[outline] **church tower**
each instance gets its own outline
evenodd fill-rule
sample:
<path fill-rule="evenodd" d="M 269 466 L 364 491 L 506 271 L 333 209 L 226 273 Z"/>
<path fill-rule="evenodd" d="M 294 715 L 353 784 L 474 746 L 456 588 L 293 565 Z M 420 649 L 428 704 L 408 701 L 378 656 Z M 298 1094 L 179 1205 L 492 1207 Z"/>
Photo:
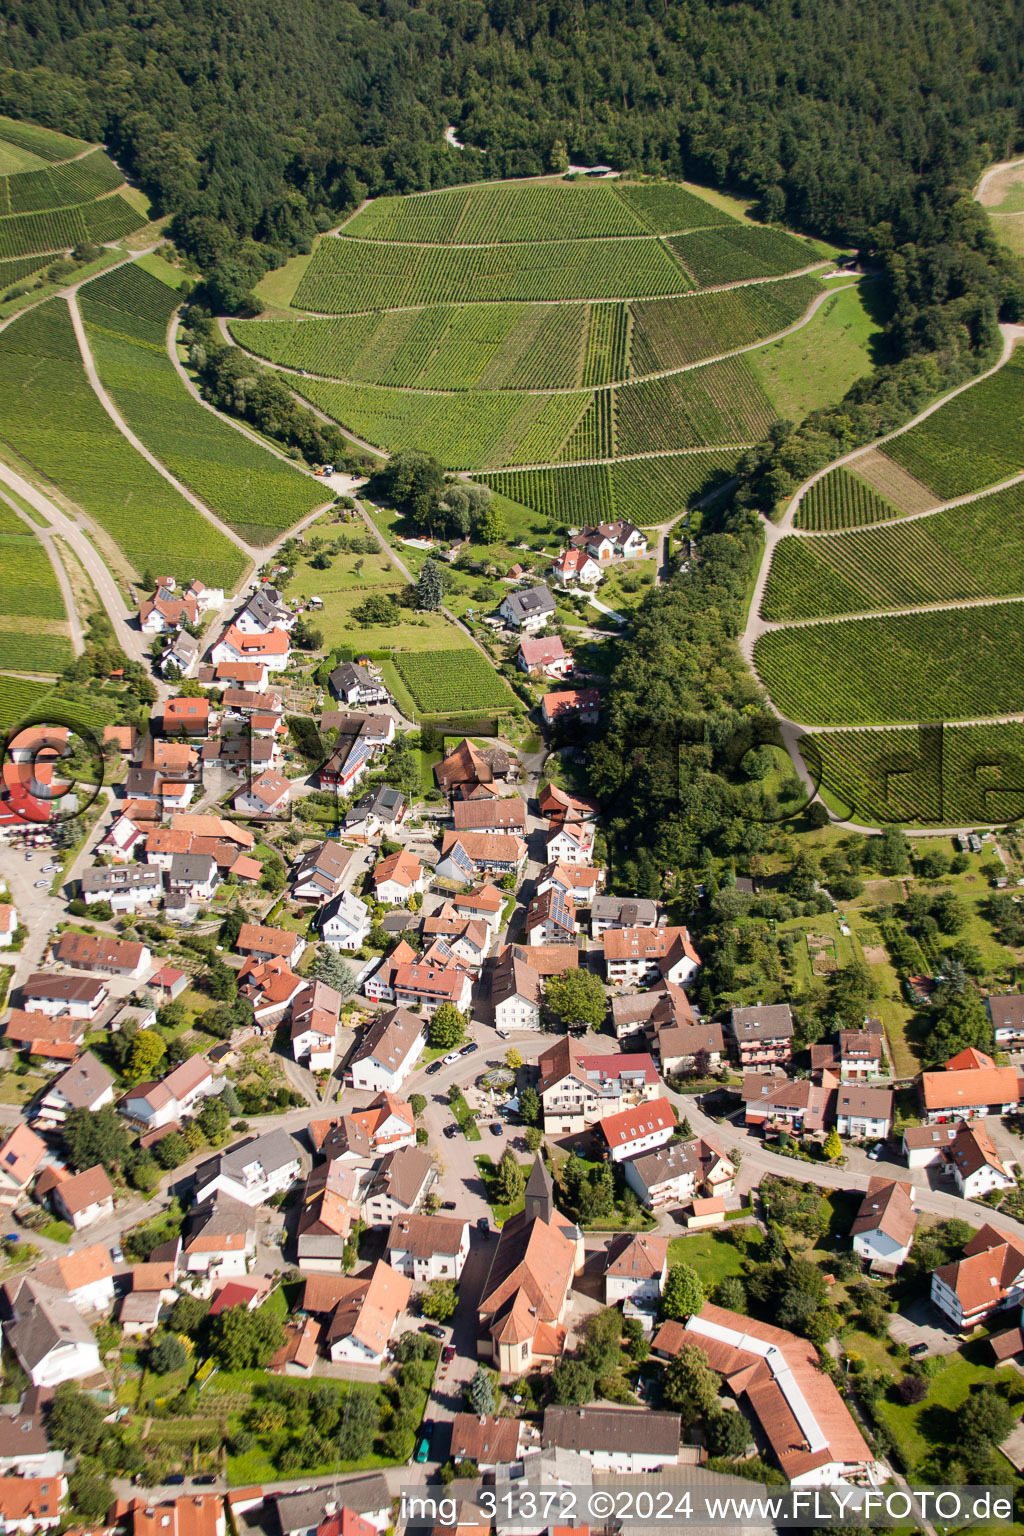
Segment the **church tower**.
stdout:
<path fill-rule="evenodd" d="M 527 1225 L 539 1218 L 547 1224 L 551 1223 L 555 1212 L 554 1191 L 552 1179 L 540 1153 L 538 1152 L 525 1189 L 525 1218 Z"/>

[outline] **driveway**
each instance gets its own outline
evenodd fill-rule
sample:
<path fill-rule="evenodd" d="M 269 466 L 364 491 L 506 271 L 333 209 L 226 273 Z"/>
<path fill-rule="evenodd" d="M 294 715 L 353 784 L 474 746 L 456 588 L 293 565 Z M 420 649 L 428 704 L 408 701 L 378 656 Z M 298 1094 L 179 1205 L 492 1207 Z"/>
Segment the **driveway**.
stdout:
<path fill-rule="evenodd" d="M 959 1346 L 959 1338 L 947 1321 L 927 1297 L 920 1297 L 903 1306 L 889 1318 L 889 1333 L 894 1341 L 906 1344 L 911 1348 L 922 1343 L 926 1345 L 928 1356 L 953 1354 Z"/>

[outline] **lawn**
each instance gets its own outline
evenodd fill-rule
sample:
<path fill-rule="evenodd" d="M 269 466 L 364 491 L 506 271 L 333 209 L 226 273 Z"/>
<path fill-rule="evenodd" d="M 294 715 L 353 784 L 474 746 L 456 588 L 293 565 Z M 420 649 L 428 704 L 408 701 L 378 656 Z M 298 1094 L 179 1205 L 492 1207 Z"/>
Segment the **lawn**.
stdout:
<path fill-rule="evenodd" d="M 290 305 L 296 289 L 311 260 L 311 254 L 293 256 L 282 266 L 266 274 L 255 287 L 256 295 L 266 307 L 274 307 L 285 309 Z"/>
<path fill-rule="evenodd" d="M 828 298 L 806 327 L 765 348 L 746 354 L 754 373 L 777 406 L 779 415 L 799 422 L 825 398 L 839 400 L 857 379 L 868 374 L 873 367 L 872 342 L 880 331 L 871 311 L 875 300 L 869 288 L 863 284 L 850 286 Z"/>
<path fill-rule="evenodd" d="M 668 1264 L 686 1263 L 695 1270 L 706 1290 L 710 1292 L 723 1278 L 741 1275 L 743 1263 L 749 1246 L 760 1242 L 761 1236 L 759 1229 L 753 1225 L 734 1226 L 726 1232 L 709 1231 L 671 1239 L 668 1251 Z"/>
<path fill-rule="evenodd" d="M 500 1202 L 497 1191 L 497 1168 L 488 1154 L 479 1154 L 474 1157 L 474 1161 L 484 1186 L 484 1196 L 491 1208 L 496 1227 L 500 1228 L 511 1216 L 516 1214 L 524 1208 L 525 1200 L 523 1196 L 511 1207 Z M 533 1164 L 528 1162 L 519 1164 L 527 1176 Z"/>
<path fill-rule="evenodd" d="M 461 1090 L 454 1099 L 449 1101 L 449 1105 L 467 1141 L 481 1141 L 481 1135 L 474 1116 Z"/>
<path fill-rule="evenodd" d="M 0 1104 L 22 1105 L 29 1101 L 48 1079 L 42 1075 L 30 1073 L 21 1076 L 13 1071 L 9 1071 L 0 1076 Z"/>
<path fill-rule="evenodd" d="M 971 1391 L 981 1386 L 1007 1380 L 1009 1373 L 1001 1373 L 980 1362 L 986 1346 L 982 1340 L 973 1340 L 960 1351 L 943 1359 L 942 1367 L 930 1382 L 928 1395 L 920 1404 L 905 1406 L 883 1399 L 878 1406 L 878 1414 L 893 1435 L 908 1474 L 912 1476 L 924 1460 L 934 1453 L 944 1456 L 957 1441 L 956 1411 Z M 999 1461 L 1008 1482 L 1011 1478 L 1009 1465 L 1000 1456 Z"/>

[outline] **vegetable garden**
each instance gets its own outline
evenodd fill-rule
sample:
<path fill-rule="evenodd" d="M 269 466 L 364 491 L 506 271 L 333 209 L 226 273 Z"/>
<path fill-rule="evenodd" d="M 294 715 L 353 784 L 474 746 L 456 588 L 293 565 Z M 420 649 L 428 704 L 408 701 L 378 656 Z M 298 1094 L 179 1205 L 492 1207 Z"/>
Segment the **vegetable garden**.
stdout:
<path fill-rule="evenodd" d="M 1010 596 L 1024 591 L 1024 483 L 968 503 L 909 521 L 813 539 L 793 537 L 783 539 L 776 548 L 761 610 L 766 619 L 781 620 L 860 612 L 875 608 L 897 608 L 986 596 Z"/>
<path fill-rule="evenodd" d="M 843 466 L 839 466 L 815 481 L 801 500 L 794 519 L 795 526 L 804 529 L 828 531 L 868 524 L 898 517 L 902 512 L 874 489 Z"/>
<path fill-rule="evenodd" d="M 516 700 L 509 687 L 480 652 L 474 649 L 458 649 L 426 652 L 398 651 L 394 653 L 394 664 L 423 714 L 467 712 L 477 710 L 503 710 L 513 706 Z"/>
<path fill-rule="evenodd" d="M 820 761 L 823 790 L 849 810 L 849 818 L 866 824 L 883 825 L 903 821 L 970 825 L 985 822 L 1012 822 L 1024 815 L 1024 726 L 1010 723 L 963 727 L 926 727 L 919 729 L 814 733 L 805 756 L 816 772 Z"/>
<path fill-rule="evenodd" d="M 0 438 L 68 498 L 82 506 L 116 542 L 137 572 L 156 566 L 182 578 L 197 576 L 210 585 L 231 589 L 245 567 L 244 556 L 166 482 L 128 443 L 106 414 L 87 381 L 64 300 L 50 300 L 20 316 L 0 333 L 0 368 L 5 384 L 0 414 Z"/>
<path fill-rule="evenodd" d="M 755 647 L 755 665 L 778 710 L 789 719 L 816 724 L 863 724 L 968 718 L 1019 712 L 1024 682 L 1024 658 L 1019 639 L 1023 608 L 1018 601 L 871 619 L 834 621 L 775 630 L 762 635 Z"/>
<path fill-rule="evenodd" d="M 940 499 L 949 499 L 985 488 L 1024 469 L 1024 359 L 1019 348 L 1007 363 L 996 372 L 959 394 L 922 422 L 886 442 L 884 453 L 930 488 Z"/>
<path fill-rule="evenodd" d="M 133 263 L 103 275 L 81 289 L 80 302 L 98 370 L 130 426 L 161 461 L 227 523 L 251 544 L 263 545 L 325 500 L 324 489 L 217 417 L 189 396 L 167 355 L 164 342 L 168 321 L 180 299 L 176 291 Z"/>

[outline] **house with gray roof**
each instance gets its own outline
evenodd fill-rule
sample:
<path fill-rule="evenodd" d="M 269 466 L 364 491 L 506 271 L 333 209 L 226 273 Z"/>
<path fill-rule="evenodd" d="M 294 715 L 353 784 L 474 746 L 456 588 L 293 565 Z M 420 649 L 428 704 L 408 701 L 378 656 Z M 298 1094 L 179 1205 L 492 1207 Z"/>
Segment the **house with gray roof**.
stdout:
<path fill-rule="evenodd" d="M 371 1473 L 347 1479 L 335 1479 L 326 1485 L 291 1493 L 282 1493 L 267 1499 L 270 1516 L 266 1523 L 271 1536 L 315 1536 L 321 1524 L 339 1515 L 342 1508 L 351 1510 L 383 1532 L 391 1523 L 392 1496 L 382 1473 Z"/>
<path fill-rule="evenodd" d="M 220 882 L 217 860 L 212 854 L 187 854 L 173 854 L 167 877 L 168 890 L 174 895 L 183 896 L 190 901 L 210 901 Z"/>
<path fill-rule="evenodd" d="M 556 610 L 555 599 L 547 586 L 541 585 L 529 589 L 508 593 L 501 602 L 497 611 L 510 627 L 520 632 L 529 632 L 541 629 L 554 614 Z"/>
<path fill-rule="evenodd" d="M 195 1174 L 195 1201 L 199 1205 L 211 1196 L 220 1193 L 251 1208 L 261 1204 L 276 1194 L 285 1191 L 300 1174 L 301 1160 L 296 1144 L 286 1132 L 277 1129 L 242 1143 L 200 1165 Z"/>
<path fill-rule="evenodd" d="M 55 1296 L 36 1283 L 30 1275 L 8 1281 L 0 1294 L 0 1315 L 4 1342 L 10 1347 L 33 1386 L 52 1388 L 67 1380 L 80 1380 L 99 1375 L 102 1369 L 95 1336 L 72 1303 Z"/>
<path fill-rule="evenodd" d="M 655 928 L 659 919 L 657 905 L 653 900 L 636 898 L 625 898 L 612 895 L 597 895 L 591 901 L 591 934 L 595 939 L 610 928 Z"/>
<path fill-rule="evenodd" d="M 163 874 L 161 869 L 152 864 L 133 864 L 86 870 L 79 879 L 81 895 L 88 906 L 106 901 L 115 913 L 134 912 L 141 908 L 158 904 L 163 894 Z"/>

